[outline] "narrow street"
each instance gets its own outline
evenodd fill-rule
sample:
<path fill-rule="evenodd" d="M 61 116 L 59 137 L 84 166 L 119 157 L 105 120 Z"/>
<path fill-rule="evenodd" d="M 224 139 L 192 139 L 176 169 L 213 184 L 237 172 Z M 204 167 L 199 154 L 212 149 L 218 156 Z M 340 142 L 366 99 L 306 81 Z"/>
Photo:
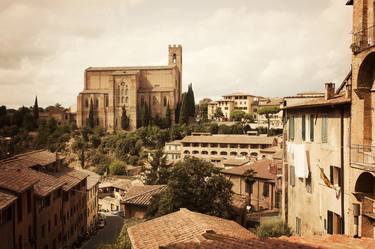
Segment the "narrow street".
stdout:
<path fill-rule="evenodd" d="M 85 243 L 83 245 L 80 249 L 96 249 L 99 245 L 112 243 L 115 242 L 122 228 L 124 220 L 122 217 L 109 214 L 106 214 L 106 224 L 103 228 L 98 230 L 97 234 L 93 236 Z"/>

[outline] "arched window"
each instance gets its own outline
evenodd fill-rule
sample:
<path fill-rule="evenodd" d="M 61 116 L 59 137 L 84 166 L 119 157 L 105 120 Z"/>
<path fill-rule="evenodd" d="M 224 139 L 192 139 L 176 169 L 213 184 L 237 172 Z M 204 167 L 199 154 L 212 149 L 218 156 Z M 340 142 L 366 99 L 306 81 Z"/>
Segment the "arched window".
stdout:
<path fill-rule="evenodd" d="M 124 103 L 124 97 L 121 97 L 121 103 Z"/>
<path fill-rule="evenodd" d="M 252 156 L 250 157 L 257 157 L 258 155 L 258 153 L 254 152 L 253 151 L 250 155 Z"/>
<path fill-rule="evenodd" d="M 201 154 L 204 155 L 208 155 L 208 151 L 202 151 Z"/>
<path fill-rule="evenodd" d="M 225 155 L 229 154 L 225 151 L 223 151 L 219 153 L 221 154 L 219 155 Z"/>
<path fill-rule="evenodd" d="M 173 54 L 173 62 L 175 65 L 176 61 L 176 54 Z"/>
<path fill-rule="evenodd" d="M 128 103 L 128 97 L 125 98 L 125 103 Z"/>
<path fill-rule="evenodd" d="M 230 155 L 233 156 L 237 156 L 237 152 L 230 152 Z"/>
<path fill-rule="evenodd" d="M 218 154 L 217 151 L 211 151 L 211 155 L 217 155 Z"/>
<path fill-rule="evenodd" d="M 185 149 L 184 154 L 190 154 L 190 153 L 187 149 L 186 151 Z"/>
<path fill-rule="evenodd" d="M 167 98 L 168 97 L 164 97 L 163 99 L 163 103 L 164 107 L 167 107 L 167 101 L 168 103 Z"/>
<path fill-rule="evenodd" d="M 240 152 L 241 156 L 247 156 L 249 154 L 246 152 L 241 152 L 241 154 Z"/>
<path fill-rule="evenodd" d="M 194 151 L 191 153 L 195 155 L 200 153 L 199 152 L 199 151 L 194 150 Z"/>

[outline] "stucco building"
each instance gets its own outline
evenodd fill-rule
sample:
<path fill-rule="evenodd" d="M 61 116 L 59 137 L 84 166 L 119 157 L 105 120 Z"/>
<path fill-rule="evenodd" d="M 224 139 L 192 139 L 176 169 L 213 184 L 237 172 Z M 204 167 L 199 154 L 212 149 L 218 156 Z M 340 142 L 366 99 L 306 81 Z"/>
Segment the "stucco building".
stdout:
<path fill-rule="evenodd" d="M 167 143 L 164 149 L 168 162 L 175 162 L 190 156 L 200 158 L 212 162 L 215 166 L 224 167 L 227 160 L 237 160 L 241 161 L 245 159 L 256 161 L 263 158 L 272 158 L 272 154 L 276 152 L 278 144 L 278 141 L 276 137 L 241 135 L 223 135 L 225 134 L 216 135 L 208 133 L 200 134 L 199 133 L 186 136 L 181 140 Z"/>
<path fill-rule="evenodd" d="M 243 93 L 231 93 L 233 94 L 224 95 L 222 100 L 213 101 L 208 103 L 208 114 L 207 112 L 208 119 L 215 119 L 215 113 L 218 108 L 220 108 L 224 116 L 224 119 L 230 119 L 231 115 L 234 110 L 239 110 L 249 114 L 254 114 L 256 111 L 256 105 L 259 98 L 251 94 Z"/>
<path fill-rule="evenodd" d="M 130 130 L 135 129 L 137 125 L 137 121 L 142 106 L 147 104 L 150 111 L 151 116 L 161 118 L 165 117 L 168 106 L 173 112 L 181 99 L 182 58 L 182 45 L 168 46 L 168 65 L 164 66 L 107 67 L 90 67 L 85 70 L 84 89 L 79 95 L 77 99 L 77 127 L 86 127 L 89 113 L 90 103 L 93 102 L 94 118 L 94 124 L 102 127 L 109 132 L 122 130 L 121 124 L 122 108 L 125 108 L 127 115 L 130 120 Z"/>

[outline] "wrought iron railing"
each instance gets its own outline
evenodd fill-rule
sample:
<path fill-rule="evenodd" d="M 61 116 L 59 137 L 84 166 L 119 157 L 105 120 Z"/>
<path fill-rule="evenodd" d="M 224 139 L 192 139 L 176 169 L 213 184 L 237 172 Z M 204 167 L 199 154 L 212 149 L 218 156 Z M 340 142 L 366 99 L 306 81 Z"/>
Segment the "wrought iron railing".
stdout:
<path fill-rule="evenodd" d="M 363 166 L 371 170 L 375 171 L 375 146 L 357 145 L 351 145 L 351 163 L 359 166 Z"/>
<path fill-rule="evenodd" d="M 375 45 L 375 26 L 370 26 L 372 27 L 367 28 L 353 34 L 353 42 L 351 46 L 353 52 L 356 53 L 357 53 L 367 48 Z"/>

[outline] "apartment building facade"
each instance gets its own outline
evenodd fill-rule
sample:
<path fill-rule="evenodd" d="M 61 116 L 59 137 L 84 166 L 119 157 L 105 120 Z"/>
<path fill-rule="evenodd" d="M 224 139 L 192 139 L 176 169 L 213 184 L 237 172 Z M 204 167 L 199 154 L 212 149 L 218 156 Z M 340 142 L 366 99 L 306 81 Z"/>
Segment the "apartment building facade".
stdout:
<path fill-rule="evenodd" d="M 164 152 L 169 162 L 175 162 L 184 158 L 192 156 L 195 157 L 210 161 L 216 166 L 223 167 L 225 161 L 232 159 L 236 159 L 240 160 L 247 159 L 255 161 L 264 158 L 272 157 L 272 154 L 277 150 L 278 142 L 276 137 L 241 135 L 215 135 L 207 133 L 202 135 L 197 134 L 186 136 L 181 140 L 172 142 L 164 147 Z M 176 156 L 178 151 L 181 156 Z"/>
<path fill-rule="evenodd" d="M 239 110 L 249 114 L 253 114 L 256 112 L 256 108 L 258 97 L 250 94 L 244 93 L 234 93 L 232 94 L 224 95 L 222 100 L 213 101 L 208 103 L 208 119 L 215 119 L 215 114 L 218 108 L 222 111 L 224 117 L 223 118 L 227 120 L 231 119 L 231 115 L 234 110 Z"/>
<path fill-rule="evenodd" d="M 76 201 L 71 202 L 66 200 L 67 196 L 72 195 L 72 189 L 80 192 L 73 195 L 82 196 L 79 199 L 85 200 L 86 194 L 80 190 L 85 190 L 86 186 L 86 175 L 62 165 L 61 158 L 57 157 L 56 154 L 42 150 L 26 153 L 6 160 L 0 161 L 0 193 L 4 193 L 13 197 L 13 216 L 8 213 L 8 217 L 13 225 L 12 233 L 9 237 L 11 241 L 6 248 L 39 248 L 43 249 L 48 248 L 59 248 L 72 246 L 86 231 L 85 227 L 86 223 L 86 207 L 85 203 L 78 205 Z M 70 221 L 71 227 L 66 225 L 66 210 L 76 217 L 75 221 Z M 79 228 L 71 232 L 70 227 Z M 3 227 L 4 223 L 0 227 L 0 231 Z"/>

